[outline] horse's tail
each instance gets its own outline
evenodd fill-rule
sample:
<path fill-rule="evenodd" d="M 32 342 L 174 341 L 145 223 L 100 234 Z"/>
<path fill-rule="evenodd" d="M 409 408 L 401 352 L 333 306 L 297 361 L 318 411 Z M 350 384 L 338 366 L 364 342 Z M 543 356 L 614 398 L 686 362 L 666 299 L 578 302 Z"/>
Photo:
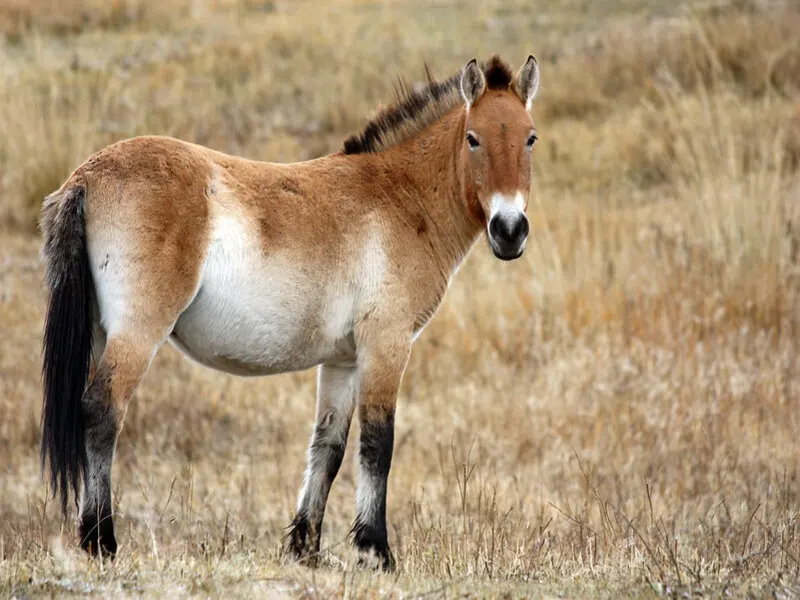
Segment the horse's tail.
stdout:
<path fill-rule="evenodd" d="M 85 428 L 81 405 L 81 400 L 89 374 L 92 340 L 93 298 L 94 292 L 86 244 L 85 211 L 86 189 L 84 185 L 68 185 L 46 198 L 41 215 L 41 228 L 44 240 L 42 251 L 49 297 L 45 320 L 43 343 L 43 393 L 41 461 L 42 471 L 49 465 L 51 488 L 54 496 L 60 495 L 62 513 L 66 516 L 69 491 L 71 486 L 77 503 L 81 476 L 86 466 Z"/>

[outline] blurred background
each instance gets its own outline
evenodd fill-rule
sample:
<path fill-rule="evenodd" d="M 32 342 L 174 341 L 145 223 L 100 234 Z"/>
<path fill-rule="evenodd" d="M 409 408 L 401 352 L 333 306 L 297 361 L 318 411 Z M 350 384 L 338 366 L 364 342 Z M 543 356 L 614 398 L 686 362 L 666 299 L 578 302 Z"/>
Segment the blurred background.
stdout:
<path fill-rule="evenodd" d="M 800 7 L 794 1 L 518 0 L 437 1 L 102 0 L 0 0 L 0 594 L 342 595 L 467 594 L 606 596 L 697 593 L 793 597 L 800 572 L 800 361 L 797 354 L 800 301 Z M 396 79 L 423 80 L 425 62 L 440 79 L 496 52 L 517 69 L 531 52 L 540 60 L 542 84 L 533 111 L 540 139 L 533 153 L 532 230 L 524 260 L 501 264 L 481 240 L 456 278 L 436 318 L 415 345 L 401 393 L 388 504 L 389 534 L 400 568 L 392 579 L 354 569 L 345 539 L 354 513 L 357 423 L 327 511 L 322 546 L 331 548 L 327 566 L 315 571 L 281 563 L 278 551 L 299 490 L 314 410 L 315 372 L 246 381 L 194 365 L 170 347 L 163 347 L 133 401 L 119 443 L 113 481 L 121 555 L 112 565 L 86 563 L 75 548 L 75 524 L 61 521 L 39 471 L 40 349 L 44 301 L 36 219 L 43 198 L 90 154 L 113 141 L 140 134 L 170 135 L 261 161 L 298 161 L 336 151 L 383 104 L 392 103 Z"/>

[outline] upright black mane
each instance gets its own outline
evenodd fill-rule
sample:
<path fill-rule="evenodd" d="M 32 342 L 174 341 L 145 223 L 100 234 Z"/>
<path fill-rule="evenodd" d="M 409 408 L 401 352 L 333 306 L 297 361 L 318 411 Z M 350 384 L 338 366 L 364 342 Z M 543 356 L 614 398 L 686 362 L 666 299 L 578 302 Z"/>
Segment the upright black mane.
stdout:
<path fill-rule="evenodd" d="M 444 80 L 434 80 L 426 64 L 425 71 L 426 80 L 424 84 L 413 86 L 401 79 L 396 88 L 395 104 L 380 110 L 359 134 L 352 135 L 344 141 L 343 151 L 346 155 L 372 152 L 379 152 L 403 142 L 426 128 L 464 101 L 460 91 L 460 72 Z M 488 62 L 481 65 L 488 89 L 507 89 L 513 81 L 513 73 L 508 65 L 497 56 L 493 56 Z"/>

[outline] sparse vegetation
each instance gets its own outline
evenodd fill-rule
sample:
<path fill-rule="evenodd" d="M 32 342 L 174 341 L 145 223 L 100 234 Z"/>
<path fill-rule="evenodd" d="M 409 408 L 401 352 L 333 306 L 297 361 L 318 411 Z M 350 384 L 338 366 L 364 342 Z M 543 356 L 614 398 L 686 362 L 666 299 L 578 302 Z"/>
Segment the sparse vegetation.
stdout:
<path fill-rule="evenodd" d="M 0 394 L 0 595 L 338 596 L 411 595 L 626 597 L 698 595 L 791 598 L 800 595 L 800 363 L 797 346 L 800 304 L 800 9 L 780 1 L 674 4 L 643 0 L 552 2 L 285 2 L 223 0 L 208 2 L 0 0 Z M 167 347 L 161 351 L 132 404 L 118 448 L 115 486 L 121 554 L 113 564 L 88 563 L 74 545 L 74 524 L 61 522 L 39 472 L 40 349 L 43 297 L 35 219 L 42 198 L 91 152 L 114 140 L 143 133 L 168 134 L 257 159 L 291 161 L 331 152 L 382 102 L 390 102 L 394 77 L 421 78 L 425 60 L 440 77 L 496 50 L 517 65 L 532 51 L 541 59 L 542 87 L 534 114 L 541 139 L 534 153 L 533 231 L 524 260 L 502 265 L 480 243 L 458 275 L 439 313 L 415 346 L 400 398 L 387 519 L 400 570 L 392 577 L 355 569 L 346 539 L 354 508 L 356 430 L 329 502 L 322 545 L 330 547 L 326 566 L 314 571 L 281 562 L 277 552 L 299 488 L 314 408 L 313 372 L 248 381 L 197 367 Z"/>

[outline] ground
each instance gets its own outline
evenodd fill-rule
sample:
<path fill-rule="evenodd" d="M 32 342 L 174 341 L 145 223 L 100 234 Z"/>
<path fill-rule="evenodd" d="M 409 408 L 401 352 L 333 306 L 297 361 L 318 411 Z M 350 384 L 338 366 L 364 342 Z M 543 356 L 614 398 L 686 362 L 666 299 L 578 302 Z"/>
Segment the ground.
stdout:
<path fill-rule="evenodd" d="M 800 596 L 800 365 L 797 351 L 800 322 L 800 10 L 794 2 L 733 0 L 687 3 L 634 0 L 337 1 L 193 0 L 0 0 L 0 597 L 40 595 L 346 597 L 578 597 L 717 596 L 794 598 Z M 533 111 L 540 139 L 533 153 L 532 232 L 524 258 L 508 264 L 495 260 L 483 239 L 458 274 L 433 322 L 416 343 L 399 400 L 388 506 L 389 536 L 400 566 L 393 576 L 359 570 L 346 540 L 354 507 L 357 425 L 330 499 L 323 537 L 325 565 L 313 570 L 281 561 L 278 551 L 299 490 L 314 407 L 314 372 L 246 380 L 198 367 L 170 348 L 162 349 L 131 405 L 118 447 L 114 484 L 120 554 L 113 563 L 87 561 L 76 547 L 74 512 L 63 522 L 39 472 L 40 351 L 44 298 L 35 219 L 43 197 L 93 151 L 114 140 L 145 133 L 172 135 L 256 159 L 291 162 L 332 152 L 391 96 L 396 77 L 422 80 L 425 62 L 441 78 L 495 51 L 518 67 L 531 52 L 540 60 L 542 87 Z"/>

